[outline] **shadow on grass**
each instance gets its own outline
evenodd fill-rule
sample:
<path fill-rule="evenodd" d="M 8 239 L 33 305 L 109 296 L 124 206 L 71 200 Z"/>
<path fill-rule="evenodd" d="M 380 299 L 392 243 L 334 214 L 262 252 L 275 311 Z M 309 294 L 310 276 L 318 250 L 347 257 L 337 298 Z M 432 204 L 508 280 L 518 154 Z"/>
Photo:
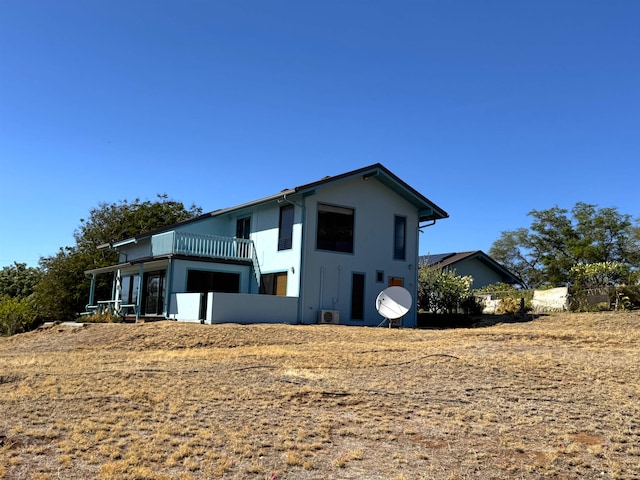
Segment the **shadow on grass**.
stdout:
<path fill-rule="evenodd" d="M 519 314 L 489 315 L 442 314 L 438 314 L 418 313 L 418 328 L 429 329 L 471 328 L 479 328 L 488 327 L 504 323 L 519 323 L 530 322 L 544 315 L 531 313 Z"/>

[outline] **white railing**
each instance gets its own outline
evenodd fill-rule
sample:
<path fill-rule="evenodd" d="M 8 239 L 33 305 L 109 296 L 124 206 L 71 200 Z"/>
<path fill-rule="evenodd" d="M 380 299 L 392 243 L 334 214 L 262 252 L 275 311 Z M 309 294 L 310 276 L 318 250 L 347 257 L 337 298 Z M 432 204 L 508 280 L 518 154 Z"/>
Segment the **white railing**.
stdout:
<path fill-rule="evenodd" d="M 153 256 L 173 254 L 203 257 L 252 262 L 257 282 L 260 284 L 260 272 L 258 260 L 252 240 L 239 238 L 171 231 L 152 236 L 152 252 Z"/>

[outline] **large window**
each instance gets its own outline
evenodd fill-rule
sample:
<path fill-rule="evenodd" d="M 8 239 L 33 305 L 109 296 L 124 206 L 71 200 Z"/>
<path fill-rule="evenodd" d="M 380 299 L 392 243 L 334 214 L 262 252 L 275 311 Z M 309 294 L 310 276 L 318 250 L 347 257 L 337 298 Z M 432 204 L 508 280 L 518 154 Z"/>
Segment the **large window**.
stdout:
<path fill-rule="evenodd" d="M 317 241 L 316 245 L 317 249 L 349 253 L 353 253 L 354 223 L 354 210 L 349 208 L 318 204 L 317 234 Z"/>
<path fill-rule="evenodd" d="M 399 216 L 395 216 L 394 229 L 394 259 L 399 260 L 406 260 L 406 217 Z"/>
<path fill-rule="evenodd" d="M 292 248 L 293 229 L 294 217 L 294 206 L 290 204 L 281 207 L 280 210 L 279 229 L 278 244 L 278 250 L 286 250 Z"/>
<path fill-rule="evenodd" d="M 202 293 L 213 292 L 236 293 L 240 293 L 240 276 L 238 273 L 224 272 L 218 272 L 194 270 L 189 270 L 187 278 L 187 292 L 197 292 Z"/>

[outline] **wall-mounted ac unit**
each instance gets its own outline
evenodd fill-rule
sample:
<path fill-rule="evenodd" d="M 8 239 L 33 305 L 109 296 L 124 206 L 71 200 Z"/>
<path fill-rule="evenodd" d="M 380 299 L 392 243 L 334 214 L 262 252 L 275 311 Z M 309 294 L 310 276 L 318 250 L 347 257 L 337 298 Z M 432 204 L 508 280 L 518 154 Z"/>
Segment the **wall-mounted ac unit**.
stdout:
<path fill-rule="evenodd" d="M 319 310 L 319 324 L 339 324 L 339 311 L 333 310 Z"/>

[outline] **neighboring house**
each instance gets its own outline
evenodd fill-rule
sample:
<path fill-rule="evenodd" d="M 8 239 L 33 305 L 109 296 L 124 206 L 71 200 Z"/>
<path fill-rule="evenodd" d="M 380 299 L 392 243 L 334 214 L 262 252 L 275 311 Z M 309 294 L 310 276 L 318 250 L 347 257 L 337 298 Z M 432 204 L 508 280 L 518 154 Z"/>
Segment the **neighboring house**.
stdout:
<path fill-rule="evenodd" d="M 352 325 L 377 325 L 383 320 L 377 312 L 375 302 L 380 291 L 391 285 L 403 285 L 412 295 L 415 304 L 401 322 L 405 326 L 416 326 L 416 307 L 419 227 L 449 217 L 447 213 L 380 164 L 370 166 L 282 191 L 274 195 L 237 206 L 207 213 L 196 218 L 104 246 L 116 249 L 120 256 L 119 264 L 85 272 L 92 277 L 91 309 L 101 303 L 127 310 L 138 318 L 170 318 L 211 323 L 228 322 L 275 322 L 307 324 L 332 321 Z M 93 296 L 96 274 L 114 274 L 113 299 L 95 303 Z"/>
<path fill-rule="evenodd" d="M 472 288 L 476 289 L 499 282 L 516 285 L 522 285 L 523 281 L 482 251 L 478 250 L 468 252 L 436 254 L 419 257 L 419 265 L 436 267 L 453 271 L 458 275 L 463 276 L 469 276 L 473 277 L 473 283 Z"/>

